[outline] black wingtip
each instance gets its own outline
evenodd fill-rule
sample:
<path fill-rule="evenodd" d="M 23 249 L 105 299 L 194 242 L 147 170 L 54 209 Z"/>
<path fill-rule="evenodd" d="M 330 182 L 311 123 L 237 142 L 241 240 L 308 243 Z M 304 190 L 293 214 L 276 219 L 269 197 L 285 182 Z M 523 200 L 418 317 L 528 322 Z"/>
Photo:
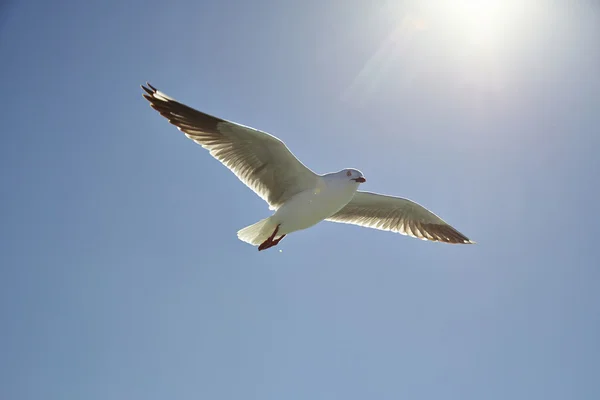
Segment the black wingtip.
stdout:
<path fill-rule="evenodd" d="M 147 81 L 145 85 L 143 84 L 139 86 L 147 93 L 151 95 L 154 95 L 158 90 L 148 82 Z"/>
<path fill-rule="evenodd" d="M 150 89 L 147 87 L 143 85 L 141 86 L 144 91 L 149 95 L 152 96 L 155 92 Z M 144 97 L 146 97 L 146 94 L 144 94 Z"/>

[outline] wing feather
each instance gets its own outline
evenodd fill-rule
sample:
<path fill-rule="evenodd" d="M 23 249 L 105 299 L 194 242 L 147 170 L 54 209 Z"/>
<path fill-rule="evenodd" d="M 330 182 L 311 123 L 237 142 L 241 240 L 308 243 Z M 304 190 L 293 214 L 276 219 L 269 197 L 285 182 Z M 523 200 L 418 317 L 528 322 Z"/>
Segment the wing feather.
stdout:
<path fill-rule="evenodd" d="M 149 101 L 151 106 L 189 138 L 209 151 L 211 155 L 227 167 L 245 184 L 270 205 L 270 209 L 277 209 L 291 197 L 300 192 L 317 186 L 318 176 L 298 160 L 282 141 L 267 133 L 204 113 L 183 104 L 164 94 L 151 85 L 141 86 L 145 92 L 143 96 Z"/>
<path fill-rule="evenodd" d="M 470 244 L 475 243 L 433 213 L 422 206 L 410 200 L 402 198 L 367 192 L 358 191 L 350 202 L 342 209 L 327 219 L 328 221 L 352 224 L 370 228 L 395 232 L 426 240 L 458 244 Z"/>

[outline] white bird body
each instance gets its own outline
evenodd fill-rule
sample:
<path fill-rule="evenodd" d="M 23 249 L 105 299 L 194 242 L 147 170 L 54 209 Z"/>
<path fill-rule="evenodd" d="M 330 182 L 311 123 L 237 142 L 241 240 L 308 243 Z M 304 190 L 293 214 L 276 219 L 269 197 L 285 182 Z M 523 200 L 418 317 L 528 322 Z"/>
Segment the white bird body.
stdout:
<path fill-rule="evenodd" d="M 345 170 L 343 173 L 332 173 L 318 177 L 316 188 L 303 191 L 295 195 L 285 202 L 272 216 L 239 231 L 237 236 L 241 240 L 254 245 L 258 245 L 262 243 L 273 233 L 274 229 L 278 227 L 277 235 L 273 239 L 280 238 L 290 233 L 306 229 L 313 226 L 338 212 L 351 201 L 359 186 L 358 182 L 350 180 Z M 354 176 L 359 175 L 360 171 L 355 171 Z"/>
<path fill-rule="evenodd" d="M 306 229 L 320 222 L 333 215 L 343 208 L 351 200 L 358 188 L 359 184 L 346 179 L 342 179 L 336 174 L 329 174 L 319 178 L 319 184 L 315 189 L 303 191 L 290 199 L 274 213 L 273 218 L 281 225 L 279 233 L 284 234 L 291 233 L 295 231 Z"/>
<path fill-rule="evenodd" d="M 263 250 L 277 245 L 287 234 L 311 227 L 324 220 L 343 223 L 396 232 L 426 240 L 465 244 L 474 243 L 433 213 L 411 200 L 357 190 L 360 184 L 366 181 L 362 173 L 355 169 L 345 169 L 338 172 L 322 175 L 316 174 L 299 161 L 278 138 L 261 131 L 209 115 L 182 104 L 149 85 L 141 87 L 147 92 L 144 96 L 158 112 L 176 126 L 189 138 L 208 150 L 210 154 L 232 171 L 236 176 L 269 204 L 270 209 L 276 210 L 273 215 L 238 231 L 238 238 Z"/>

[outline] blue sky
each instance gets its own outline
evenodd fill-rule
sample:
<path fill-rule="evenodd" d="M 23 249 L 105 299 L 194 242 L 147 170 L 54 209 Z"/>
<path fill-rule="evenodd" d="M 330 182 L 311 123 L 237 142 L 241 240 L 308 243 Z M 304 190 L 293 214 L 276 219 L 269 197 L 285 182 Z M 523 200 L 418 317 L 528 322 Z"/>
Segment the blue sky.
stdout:
<path fill-rule="evenodd" d="M 12 2 L 0 13 L 0 77 L 3 91 L 0 124 L 1 223 L 0 228 L 0 398 L 5 399 L 390 399 L 600 399 L 600 315 L 599 266 L 596 245 L 600 135 L 600 7 L 593 1 L 510 1 L 489 3 L 424 1 L 390 2 L 375 0 L 214 2 L 188 1 Z M 479 244 L 473 246 L 450 246 L 352 226 L 326 223 L 288 237 L 273 251 L 260 252 L 235 238 L 237 230 L 269 215 L 266 205 L 227 170 L 148 107 L 138 86 L 147 80 L 171 96 L 201 110 L 270 132 L 283 139 L 299 158 L 319 174 L 355 166 L 368 177 L 363 189 L 411 198 L 429 208 Z"/>

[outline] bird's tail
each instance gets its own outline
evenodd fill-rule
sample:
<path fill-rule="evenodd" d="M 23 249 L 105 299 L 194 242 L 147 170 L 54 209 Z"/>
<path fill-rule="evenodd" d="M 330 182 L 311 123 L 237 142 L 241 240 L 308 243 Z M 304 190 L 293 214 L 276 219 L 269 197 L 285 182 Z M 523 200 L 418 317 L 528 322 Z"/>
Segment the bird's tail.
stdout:
<path fill-rule="evenodd" d="M 237 235 L 239 239 L 247 243 L 257 246 L 264 242 L 264 241 L 270 237 L 276 227 L 275 223 L 270 216 L 268 217 L 242 229 L 237 232 Z"/>

